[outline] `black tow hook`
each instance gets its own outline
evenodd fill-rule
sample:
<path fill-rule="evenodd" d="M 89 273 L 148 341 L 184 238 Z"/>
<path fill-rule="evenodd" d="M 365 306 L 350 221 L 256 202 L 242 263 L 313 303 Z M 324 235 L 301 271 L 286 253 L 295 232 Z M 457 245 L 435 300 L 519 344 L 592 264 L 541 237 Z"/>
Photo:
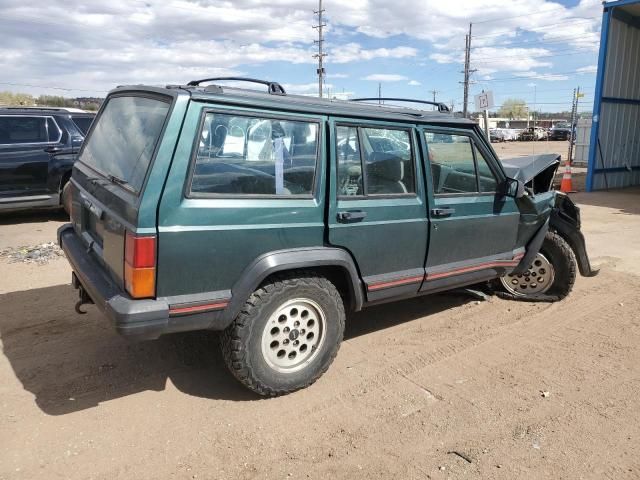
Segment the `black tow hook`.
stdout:
<path fill-rule="evenodd" d="M 74 308 L 77 314 L 83 315 L 88 312 L 82 310 L 81 307 L 86 304 L 93 304 L 93 301 L 86 292 L 82 286 L 79 286 L 78 291 L 79 289 L 79 299 L 76 303 Z"/>

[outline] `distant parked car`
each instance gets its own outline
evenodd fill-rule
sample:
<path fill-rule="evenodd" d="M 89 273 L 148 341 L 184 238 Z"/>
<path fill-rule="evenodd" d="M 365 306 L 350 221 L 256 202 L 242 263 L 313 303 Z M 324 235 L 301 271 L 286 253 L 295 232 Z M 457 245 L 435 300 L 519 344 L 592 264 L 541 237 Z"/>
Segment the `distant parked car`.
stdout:
<path fill-rule="evenodd" d="M 544 128 L 540 127 L 528 127 L 521 132 L 518 139 L 522 141 L 533 141 L 546 140 L 548 136 L 547 132 Z"/>
<path fill-rule="evenodd" d="M 571 137 L 573 129 L 569 123 L 558 123 L 551 128 L 549 136 L 549 140 L 569 140 Z"/>
<path fill-rule="evenodd" d="M 490 141 L 493 143 L 497 143 L 506 141 L 505 136 L 503 129 L 495 128 L 494 129 L 490 129 Z"/>
<path fill-rule="evenodd" d="M 495 143 L 500 142 L 514 141 L 519 139 L 520 130 L 516 129 L 506 128 L 495 128 L 490 130 L 491 141 Z"/>
<path fill-rule="evenodd" d="M 52 108 L 6 108 L 0 108 L 0 211 L 41 207 L 55 207 L 63 205 L 62 192 L 71 175 L 72 166 L 76 159 L 85 136 L 95 115 L 78 109 Z"/>

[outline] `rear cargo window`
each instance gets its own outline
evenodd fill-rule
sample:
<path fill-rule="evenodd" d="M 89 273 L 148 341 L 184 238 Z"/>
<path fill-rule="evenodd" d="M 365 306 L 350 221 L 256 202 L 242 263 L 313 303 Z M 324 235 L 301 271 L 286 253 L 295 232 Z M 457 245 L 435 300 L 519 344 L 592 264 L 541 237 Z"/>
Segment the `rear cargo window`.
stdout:
<path fill-rule="evenodd" d="M 308 196 L 312 194 L 317 160 L 318 134 L 318 124 L 311 122 L 230 115 L 209 112 L 205 116 L 202 128 L 198 138 L 197 151 L 190 192 L 197 194 Z"/>
<path fill-rule="evenodd" d="M 96 120 L 96 124 L 86 142 L 80 158 L 81 161 L 108 177 L 129 187 L 137 193 L 141 188 L 170 107 L 168 102 L 145 97 L 129 96 L 117 96 L 109 99 L 103 111 Z"/>

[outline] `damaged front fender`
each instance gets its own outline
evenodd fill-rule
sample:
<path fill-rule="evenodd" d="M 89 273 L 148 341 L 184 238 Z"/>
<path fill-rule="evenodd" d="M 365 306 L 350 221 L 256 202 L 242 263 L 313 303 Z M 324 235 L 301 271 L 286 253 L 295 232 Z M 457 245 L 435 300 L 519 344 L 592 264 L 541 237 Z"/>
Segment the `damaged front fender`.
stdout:
<path fill-rule="evenodd" d="M 580 214 L 579 207 L 573 203 L 569 197 L 563 193 L 557 192 L 555 205 L 551 212 L 550 221 L 550 228 L 554 230 L 569 244 L 575 255 L 579 270 L 581 275 L 587 277 L 592 277 L 598 274 L 600 270 L 592 268 L 587 253 L 585 240 L 580 228 Z"/>

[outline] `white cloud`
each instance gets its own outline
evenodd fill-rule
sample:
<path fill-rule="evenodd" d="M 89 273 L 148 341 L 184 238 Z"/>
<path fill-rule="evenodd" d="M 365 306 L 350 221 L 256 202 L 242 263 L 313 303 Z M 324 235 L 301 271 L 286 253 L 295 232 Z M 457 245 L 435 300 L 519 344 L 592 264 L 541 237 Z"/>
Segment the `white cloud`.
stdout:
<path fill-rule="evenodd" d="M 577 69 L 577 73 L 582 74 L 591 74 L 596 73 L 598 69 L 597 65 L 590 65 L 588 66 L 582 67 Z"/>
<path fill-rule="evenodd" d="M 528 71 L 526 72 L 521 72 L 515 73 L 516 78 L 517 77 L 529 78 L 533 79 L 549 81 L 561 81 L 568 80 L 569 76 L 564 74 L 542 73 L 538 73 L 534 71 Z M 535 83 L 531 82 L 529 85 L 535 86 Z"/>
<path fill-rule="evenodd" d="M 409 79 L 405 76 L 397 74 L 372 74 L 363 78 L 363 80 L 371 81 L 386 82 L 394 82 L 401 81 Z"/>
<path fill-rule="evenodd" d="M 296 0 L 111 0 L 105 3 L 94 0 L 50 0 L 46 2 L 25 2 L 21 0 L 1 0 L 0 29 L 3 41 L 0 47 L 0 68 L 3 82 L 56 86 L 101 93 L 119 84 L 136 83 L 162 84 L 184 82 L 194 78 L 217 75 L 239 75 L 258 67 L 269 77 L 276 77 L 284 65 L 308 65 L 309 75 L 300 80 L 300 84 L 313 79 L 316 32 L 312 29 L 314 0 L 303 2 Z M 464 38 L 470 20 L 474 21 L 472 67 L 478 69 L 478 76 L 492 77 L 495 72 L 533 72 L 551 68 L 562 61 L 552 57 L 558 48 L 575 48 L 592 55 L 598 43 L 602 7 L 599 0 L 583 0 L 571 7 L 561 5 L 557 0 L 458 0 L 449 3 L 438 0 L 351 0 L 325 0 L 328 26 L 327 47 L 327 70 L 331 72 L 331 64 L 350 65 L 355 62 L 374 62 L 369 71 L 385 71 L 376 60 L 411 60 L 415 66 L 425 60 L 419 52 L 433 46 L 428 65 L 462 63 Z M 363 35 L 381 39 L 394 37 L 392 46 L 369 46 Z M 537 48 L 535 41 L 555 42 L 549 49 Z M 329 78 L 346 78 L 349 69 L 340 67 L 347 72 Z"/>
<path fill-rule="evenodd" d="M 409 86 L 418 86 L 422 85 L 421 82 L 414 80 L 410 80 L 408 83 Z"/>
<path fill-rule="evenodd" d="M 399 58 L 414 57 L 418 54 L 417 49 L 412 47 L 402 46 L 391 48 L 364 49 L 360 44 L 354 43 L 347 44 L 338 46 L 330 49 L 329 53 L 331 63 L 336 63 L 341 64 L 364 60 L 372 60 L 378 58 Z"/>
<path fill-rule="evenodd" d="M 328 78 L 335 78 L 340 79 L 349 78 L 349 76 L 348 74 L 340 73 L 330 73 L 325 76 Z"/>
<path fill-rule="evenodd" d="M 502 42 L 505 38 L 518 36 L 519 32 L 540 31 L 549 36 L 560 34 L 565 37 L 590 34 L 597 31 L 601 20 L 601 4 L 599 0 L 581 0 L 576 7 L 563 6 L 554 0 L 518 0 L 506 2 L 502 0 L 458 0 L 454 2 L 443 2 L 439 0 L 400 0 L 392 3 L 387 0 L 362 0 L 347 2 L 340 0 L 326 0 L 325 5 L 331 23 L 350 26 L 367 35 L 379 38 L 403 35 L 435 42 L 442 48 L 463 48 L 465 35 L 468 31 L 469 21 L 476 20 L 473 27 L 474 45 L 484 46 Z M 562 24 L 556 28 L 547 26 L 551 24 Z"/>
<path fill-rule="evenodd" d="M 482 47 L 474 49 L 472 57 L 472 67 L 476 69 L 480 75 L 488 75 L 500 71 L 528 71 L 534 68 L 548 67 L 552 67 L 552 62 L 546 58 L 553 54 L 551 50 L 543 48 L 520 48 L 498 47 Z M 463 63 L 464 59 L 461 55 L 456 54 L 434 53 L 429 56 L 438 63 L 444 64 L 453 63 Z"/>
<path fill-rule="evenodd" d="M 316 95 L 318 90 L 318 85 L 317 81 L 312 83 L 302 84 L 296 84 L 286 83 L 282 84 L 283 88 L 289 93 L 296 94 L 306 94 L 310 93 Z M 333 88 L 333 84 L 324 84 L 324 89 L 329 89 Z"/>

